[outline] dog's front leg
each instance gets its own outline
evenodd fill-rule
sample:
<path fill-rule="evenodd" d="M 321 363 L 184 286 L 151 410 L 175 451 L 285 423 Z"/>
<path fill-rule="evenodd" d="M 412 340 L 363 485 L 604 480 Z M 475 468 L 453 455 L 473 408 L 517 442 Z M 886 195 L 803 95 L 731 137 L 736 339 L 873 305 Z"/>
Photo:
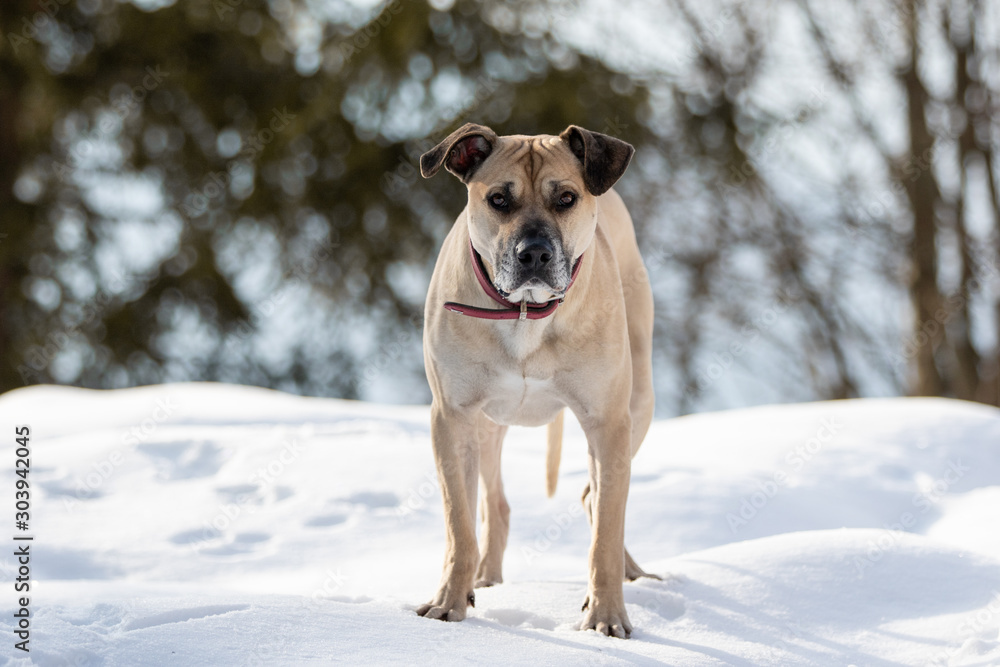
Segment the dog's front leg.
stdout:
<path fill-rule="evenodd" d="M 460 621 L 465 618 L 468 604 L 474 606 L 473 584 L 479 557 L 475 529 L 475 510 L 478 485 L 479 451 L 474 413 L 445 407 L 435 401 L 431 409 L 431 438 L 442 492 L 447 541 L 444 568 L 439 589 L 431 602 L 416 609 L 419 615 L 447 621 Z"/>
<path fill-rule="evenodd" d="M 625 570 L 624 553 L 624 526 L 626 502 L 630 477 L 631 450 L 630 445 L 631 419 L 626 409 L 618 416 L 595 421 L 586 431 L 589 447 L 589 465 L 593 507 L 592 536 L 588 595 L 583 607 L 585 614 L 581 629 L 593 629 L 606 635 L 622 638 L 630 637 L 632 627 L 625 609 L 622 584 Z"/>

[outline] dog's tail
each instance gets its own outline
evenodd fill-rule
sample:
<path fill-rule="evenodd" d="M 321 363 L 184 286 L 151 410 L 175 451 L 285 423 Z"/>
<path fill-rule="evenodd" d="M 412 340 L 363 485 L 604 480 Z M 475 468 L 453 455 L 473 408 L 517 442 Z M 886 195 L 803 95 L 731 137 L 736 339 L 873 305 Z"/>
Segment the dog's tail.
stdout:
<path fill-rule="evenodd" d="M 561 454 L 564 418 L 564 409 L 559 411 L 555 418 L 547 427 L 546 485 L 548 497 L 552 497 L 556 491 Z"/>

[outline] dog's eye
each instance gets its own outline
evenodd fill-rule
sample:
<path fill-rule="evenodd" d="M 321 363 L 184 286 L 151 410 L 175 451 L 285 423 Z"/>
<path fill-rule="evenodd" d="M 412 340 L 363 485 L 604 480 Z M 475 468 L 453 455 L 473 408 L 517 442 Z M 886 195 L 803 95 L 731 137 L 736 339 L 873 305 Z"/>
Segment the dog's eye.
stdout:
<path fill-rule="evenodd" d="M 570 192 L 565 192 L 560 195 L 558 201 L 558 205 L 562 208 L 567 208 L 573 205 L 577 199 L 576 195 Z"/>
<path fill-rule="evenodd" d="M 503 194 L 497 193 L 490 196 L 489 199 L 490 204 L 497 210 L 505 210 L 508 206 L 508 202 L 506 197 Z"/>

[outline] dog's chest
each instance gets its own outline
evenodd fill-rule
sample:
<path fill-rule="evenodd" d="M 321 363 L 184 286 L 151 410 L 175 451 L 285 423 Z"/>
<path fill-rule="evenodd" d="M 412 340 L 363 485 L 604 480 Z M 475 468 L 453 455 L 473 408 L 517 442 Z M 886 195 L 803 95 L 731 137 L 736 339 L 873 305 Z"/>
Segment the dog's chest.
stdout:
<path fill-rule="evenodd" d="M 483 408 L 486 415 L 495 422 L 502 425 L 542 426 L 552 421 L 557 413 L 564 405 L 557 393 L 553 377 L 541 377 L 531 376 L 515 370 L 497 372 L 491 379 L 488 396 Z"/>
<path fill-rule="evenodd" d="M 545 322 L 527 320 L 510 322 L 508 326 L 500 331 L 498 338 L 508 354 L 515 359 L 522 360 L 537 350 L 542 344 L 545 334 Z"/>

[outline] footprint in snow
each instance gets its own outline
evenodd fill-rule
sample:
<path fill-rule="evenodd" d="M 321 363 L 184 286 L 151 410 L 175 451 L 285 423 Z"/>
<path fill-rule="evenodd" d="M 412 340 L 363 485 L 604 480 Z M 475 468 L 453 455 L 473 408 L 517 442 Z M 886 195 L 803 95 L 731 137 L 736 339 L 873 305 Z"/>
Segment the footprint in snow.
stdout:
<path fill-rule="evenodd" d="M 260 487 L 254 484 L 238 484 L 234 485 L 217 487 L 215 490 L 221 496 L 231 501 L 238 501 L 242 498 L 257 497 Z"/>
<path fill-rule="evenodd" d="M 387 492 L 382 492 L 371 491 L 367 492 L 357 492 L 344 499 L 344 501 L 355 505 L 362 505 L 371 509 L 384 508 L 396 508 L 400 503 L 400 499 L 395 493 Z"/>
<path fill-rule="evenodd" d="M 327 527 L 337 525 L 343 523 L 347 520 L 347 516 L 342 514 L 329 514 L 314 517 L 306 521 L 304 525 L 308 527 Z"/>
<path fill-rule="evenodd" d="M 271 536 L 265 533 L 238 533 L 231 540 L 225 543 L 197 550 L 199 554 L 218 557 L 239 556 L 236 560 L 241 560 L 245 557 L 257 557 L 262 556 L 272 550 L 268 548 Z"/>
<path fill-rule="evenodd" d="M 197 546 L 200 543 L 209 543 L 217 541 L 223 537 L 223 533 L 213 528 L 206 528 L 183 531 L 172 536 L 168 539 L 173 544 L 182 546 L 193 545 Z"/>
<path fill-rule="evenodd" d="M 176 480 L 209 477 L 219 472 L 223 463 L 223 450 L 213 442 L 201 441 L 179 441 L 163 443 L 145 443 L 137 446 L 137 450 L 152 459 L 161 478 L 172 481 Z"/>
<path fill-rule="evenodd" d="M 326 514 L 318 515 L 305 521 L 304 525 L 308 527 L 319 528 L 337 525 L 345 522 L 351 512 L 364 512 L 373 511 L 377 513 L 382 513 L 389 508 L 395 513 L 401 501 L 396 494 L 389 492 L 365 491 L 355 493 L 350 496 L 328 500 L 327 504 L 340 511 L 334 511 Z"/>

